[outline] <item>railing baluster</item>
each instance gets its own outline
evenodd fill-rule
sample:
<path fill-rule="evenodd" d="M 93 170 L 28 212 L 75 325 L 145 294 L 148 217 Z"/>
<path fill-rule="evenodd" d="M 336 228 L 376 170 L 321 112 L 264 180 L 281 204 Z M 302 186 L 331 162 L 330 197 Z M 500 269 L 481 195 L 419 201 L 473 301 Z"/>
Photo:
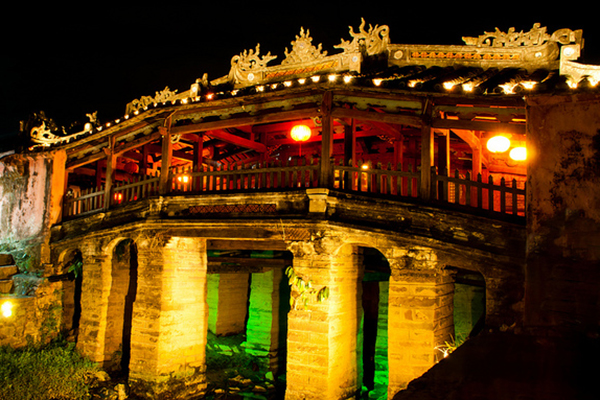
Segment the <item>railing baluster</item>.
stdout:
<path fill-rule="evenodd" d="M 506 200 L 505 198 L 506 194 L 505 179 L 503 176 L 501 179 L 501 184 L 500 195 L 501 193 L 500 202 L 500 212 L 502 213 L 506 213 Z"/>
<path fill-rule="evenodd" d="M 482 177 L 481 173 L 478 173 L 477 178 L 477 184 L 478 182 L 477 191 L 477 207 L 481 209 L 483 208 L 483 193 L 482 191 L 483 189 L 481 185 L 482 183 Z"/>
<path fill-rule="evenodd" d="M 489 187 L 488 192 L 488 210 L 493 211 L 494 211 L 494 194 L 493 183 L 493 179 L 492 175 L 489 175 L 488 180 Z"/>
<path fill-rule="evenodd" d="M 513 215 L 517 215 L 518 211 L 517 198 L 517 183 L 516 179 L 513 179 L 512 184 L 512 213 Z"/>

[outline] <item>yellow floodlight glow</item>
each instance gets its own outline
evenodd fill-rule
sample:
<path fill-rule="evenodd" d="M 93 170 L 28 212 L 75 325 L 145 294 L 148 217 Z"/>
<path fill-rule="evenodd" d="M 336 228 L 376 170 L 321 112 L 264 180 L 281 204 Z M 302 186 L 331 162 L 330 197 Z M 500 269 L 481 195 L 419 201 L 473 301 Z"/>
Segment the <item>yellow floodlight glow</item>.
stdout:
<path fill-rule="evenodd" d="M 510 141 L 507 137 L 503 136 L 496 136 L 489 139 L 486 146 L 489 151 L 493 153 L 502 153 L 507 151 L 510 147 Z"/>
<path fill-rule="evenodd" d="M 515 147 L 510 151 L 509 156 L 512 160 L 517 161 L 525 161 L 527 158 L 527 151 L 525 147 Z"/>
<path fill-rule="evenodd" d="M 10 301 L 6 301 L 2 304 L 1 308 L 1 312 L 3 316 L 3 317 L 8 318 L 12 316 L 13 314 L 13 305 Z"/>
<path fill-rule="evenodd" d="M 372 81 L 375 86 L 380 86 L 382 84 L 383 80 L 384 79 L 378 78 L 374 78 Z"/>

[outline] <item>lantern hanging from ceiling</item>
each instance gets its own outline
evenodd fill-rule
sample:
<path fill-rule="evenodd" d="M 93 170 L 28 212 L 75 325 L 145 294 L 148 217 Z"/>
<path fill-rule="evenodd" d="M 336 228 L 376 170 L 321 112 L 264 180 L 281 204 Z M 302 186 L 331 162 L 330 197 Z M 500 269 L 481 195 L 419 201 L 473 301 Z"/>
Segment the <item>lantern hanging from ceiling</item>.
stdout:
<path fill-rule="evenodd" d="M 515 147 L 510 151 L 509 156 L 512 160 L 517 161 L 525 161 L 527 158 L 527 151 L 525 147 Z"/>
<path fill-rule="evenodd" d="M 496 136 L 489 139 L 486 146 L 489 151 L 493 153 L 502 153 L 507 151 L 510 147 L 510 141 L 507 137 L 503 136 Z"/>
<path fill-rule="evenodd" d="M 299 142 L 304 142 L 308 140 L 311 136 L 311 130 L 308 126 L 300 124 L 299 125 L 295 125 L 291 130 L 290 134 L 292 139 Z"/>

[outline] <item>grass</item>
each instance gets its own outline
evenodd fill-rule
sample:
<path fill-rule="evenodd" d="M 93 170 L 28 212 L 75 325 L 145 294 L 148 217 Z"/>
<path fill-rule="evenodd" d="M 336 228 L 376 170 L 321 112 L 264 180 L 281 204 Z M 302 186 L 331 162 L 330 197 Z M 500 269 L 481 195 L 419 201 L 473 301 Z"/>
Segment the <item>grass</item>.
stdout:
<path fill-rule="evenodd" d="M 0 399 L 7 400 L 57 400 L 86 399 L 90 397 L 88 384 L 92 376 L 98 371 L 98 367 L 75 352 L 73 345 L 62 342 L 56 342 L 43 347 L 31 346 L 17 350 L 7 347 L 0 347 Z"/>

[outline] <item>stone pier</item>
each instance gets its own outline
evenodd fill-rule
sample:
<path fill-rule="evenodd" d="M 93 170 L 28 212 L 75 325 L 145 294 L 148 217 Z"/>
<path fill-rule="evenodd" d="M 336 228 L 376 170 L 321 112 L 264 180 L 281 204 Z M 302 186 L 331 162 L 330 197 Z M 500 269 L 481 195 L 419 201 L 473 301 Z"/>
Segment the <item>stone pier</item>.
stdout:
<path fill-rule="evenodd" d="M 388 333 L 389 377 L 388 393 L 390 396 L 407 387 L 408 383 L 421 375 L 434 365 L 443 355 L 436 347 L 452 340 L 453 333 L 453 281 L 449 275 L 441 273 L 437 268 L 435 253 L 430 250 L 413 250 L 408 251 L 399 264 L 409 268 L 399 269 L 392 267 L 392 274 L 389 285 L 389 329 Z"/>
<path fill-rule="evenodd" d="M 314 288 L 319 289 L 327 285 L 331 294 L 325 302 L 317 303 L 315 296 L 310 297 L 305 308 L 296 288 L 292 287 L 292 297 L 296 297 L 296 307 L 290 311 L 288 319 L 288 347 L 286 400 L 316 398 L 328 400 L 349 398 L 358 392 L 357 369 L 357 334 L 359 329 L 357 288 L 359 275 L 357 265 L 358 253 L 355 247 L 348 245 L 337 250 L 325 247 L 315 250 L 315 246 L 309 243 L 298 243 L 297 247 L 293 248 L 295 272 L 306 282 L 311 281 Z"/>
<path fill-rule="evenodd" d="M 244 332 L 245 328 L 247 313 L 249 278 L 249 273 L 221 273 L 221 274 L 208 274 L 208 300 L 209 310 L 208 329 L 217 336 L 225 336 Z"/>
<path fill-rule="evenodd" d="M 207 274 L 206 241 L 202 239 L 182 237 L 164 237 L 160 235 L 148 235 L 138 240 L 138 291 L 133 313 L 133 324 L 131 343 L 130 384 L 133 392 L 154 399 L 185 398 L 201 394 L 205 388 L 205 351 L 207 336 L 208 313 L 206 299 L 206 278 Z"/>
<path fill-rule="evenodd" d="M 280 300 L 280 288 L 283 272 L 281 269 L 272 269 L 265 272 L 252 274 L 251 283 L 249 314 L 246 330 L 246 341 L 243 345 L 248 353 L 266 360 L 270 369 L 275 372 L 279 369 L 278 357 L 280 329 L 280 320 L 279 316 Z"/>

